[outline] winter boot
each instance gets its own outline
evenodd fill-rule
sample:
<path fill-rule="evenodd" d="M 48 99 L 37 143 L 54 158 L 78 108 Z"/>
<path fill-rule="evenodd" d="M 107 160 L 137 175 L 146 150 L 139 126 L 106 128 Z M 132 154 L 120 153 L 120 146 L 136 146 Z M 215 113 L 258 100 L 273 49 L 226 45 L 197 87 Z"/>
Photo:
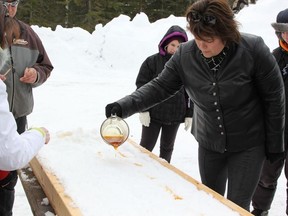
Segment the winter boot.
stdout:
<path fill-rule="evenodd" d="M 251 213 L 256 216 L 268 216 L 268 211 L 263 210 L 259 209 L 254 209 Z"/>

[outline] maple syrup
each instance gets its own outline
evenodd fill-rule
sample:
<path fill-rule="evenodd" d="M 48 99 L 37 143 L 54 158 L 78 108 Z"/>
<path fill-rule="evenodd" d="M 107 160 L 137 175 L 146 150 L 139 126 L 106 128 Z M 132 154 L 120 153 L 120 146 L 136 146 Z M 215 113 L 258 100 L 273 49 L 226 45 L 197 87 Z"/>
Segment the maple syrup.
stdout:
<path fill-rule="evenodd" d="M 106 136 L 108 135 L 105 136 L 104 134 L 103 138 L 107 143 L 111 145 L 116 149 L 125 141 L 124 138 L 124 136 L 122 135 L 110 135 Z"/>

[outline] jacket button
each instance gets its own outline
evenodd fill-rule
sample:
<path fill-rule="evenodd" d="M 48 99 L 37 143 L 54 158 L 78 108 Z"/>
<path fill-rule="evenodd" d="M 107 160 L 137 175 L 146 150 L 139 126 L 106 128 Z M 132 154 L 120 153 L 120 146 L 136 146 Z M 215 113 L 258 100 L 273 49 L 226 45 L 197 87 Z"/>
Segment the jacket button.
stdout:
<path fill-rule="evenodd" d="M 216 118 L 219 120 L 222 118 L 219 116 Z"/>
<path fill-rule="evenodd" d="M 219 133 L 222 135 L 224 135 L 224 132 Z"/>
<path fill-rule="evenodd" d="M 213 96 L 216 96 L 217 95 L 216 92 L 213 92 Z"/>
<path fill-rule="evenodd" d="M 219 112 L 219 109 L 216 109 L 216 112 Z"/>
<path fill-rule="evenodd" d="M 215 107 L 218 103 L 216 102 L 214 102 Z"/>
<path fill-rule="evenodd" d="M 219 128 L 222 128 L 222 125 L 220 123 Z"/>

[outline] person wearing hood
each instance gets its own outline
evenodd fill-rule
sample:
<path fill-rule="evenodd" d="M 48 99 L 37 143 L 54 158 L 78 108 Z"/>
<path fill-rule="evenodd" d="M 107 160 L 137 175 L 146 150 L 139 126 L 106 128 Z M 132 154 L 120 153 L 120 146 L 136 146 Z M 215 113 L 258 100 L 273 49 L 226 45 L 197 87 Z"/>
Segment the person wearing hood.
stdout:
<path fill-rule="evenodd" d="M 140 113 L 139 118 L 142 125 L 142 132 L 140 145 L 150 151 L 152 151 L 156 144 L 159 135 L 161 130 L 160 147 L 160 157 L 164 159 L 168 162 L 170 162 L 178 129 L 180 125 L 180 123 L 185 122 L 185 129 L 188 130 L 191 126 L 192 123 L 193 107 L 188 100 L 188 96 L 183 87 L 175 95 L 167 100 Z M 166 63 L 176 51 L 181 43 L 187 41 L 187 33 L 179 26 L 175 25 L 170 27 L 161 40 L 158 46 L 159 52 L 148 57 L 141 65 L 136 81 L 137 89 L 149 82 L 160 74 Z"/>
<path fill-rule="evenodd" d="M 276 34 L 279 41 L 279 46 L 272 52 L 275 57 L 278 64 L 280 68 L 285 87 L 286 103 L 285 128 L 284 139 L 285 151 L 285 155 L 274 163 L 270 163 L 270 162 L 266 160 L 263 166 L 261 177 L 253 197 L 252 201 L 252 205 L 254 209 L 252 212 L 255 216 L 267 216 L 273 200 L 277 187 L 277 181 L 281 174 L 283 168 L 285 164 L 284 172 L 287 180 L 288 178 L 288 157 L 287 153 L 288 125 L 288 73 L 288 8 L 284 10 L 279 12 L 276 18 L 276 22 L 271 24 L 274 29 Z M 288 201 L 286 198 L 286 215 L 288 215 Z M 286 195 L 288 199 L 288 189 L 286 189 Z M 279 213 L 279 215 L 284 215 L 284 213 Z M 288 181 L 286 180 L 287 184 L 288 187 Z"/>

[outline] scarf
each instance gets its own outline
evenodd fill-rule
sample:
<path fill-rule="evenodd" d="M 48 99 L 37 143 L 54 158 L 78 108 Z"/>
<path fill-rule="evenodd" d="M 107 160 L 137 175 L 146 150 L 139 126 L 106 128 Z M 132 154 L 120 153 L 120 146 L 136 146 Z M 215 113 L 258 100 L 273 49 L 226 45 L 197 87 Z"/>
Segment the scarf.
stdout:
<path fill-rule="evenodd" d="M 288 52 L 288 45 L 285 41 L 281 40 L 279 40 L 280 47 L 287 52 Z"/>
<path fill-rule="evenodd" d="M 218 55 L 208 58 L 205 57 L 201 51 L 201 55 L 204 60 L 208 65 L 211 71 L 213 72 L 217 72 L 219 69 L 221 65 L 227 54 L 227 52 L 229 49 L 228 47 L 224 47 L 223 49 Z"/>

